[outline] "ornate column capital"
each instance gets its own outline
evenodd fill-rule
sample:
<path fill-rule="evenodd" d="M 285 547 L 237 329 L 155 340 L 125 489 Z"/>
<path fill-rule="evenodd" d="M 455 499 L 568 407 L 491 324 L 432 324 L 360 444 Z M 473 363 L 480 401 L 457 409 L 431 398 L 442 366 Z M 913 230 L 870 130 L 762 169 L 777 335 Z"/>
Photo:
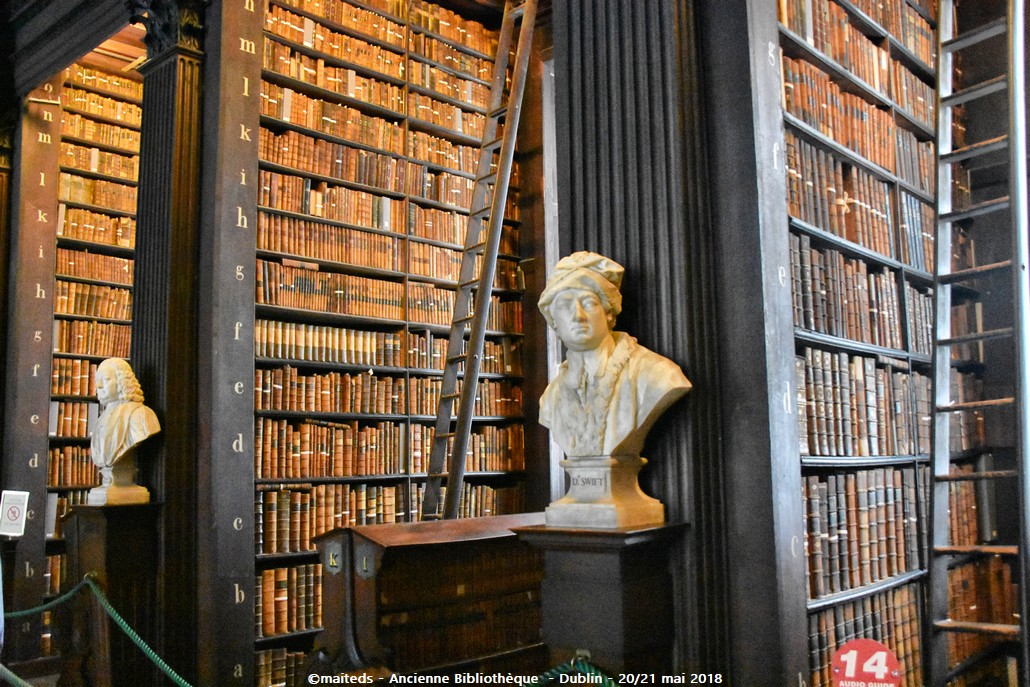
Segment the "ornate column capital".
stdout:
<path fill-rule="evenodd" d="M 201 53 L 203 39 L 205 10 L 210 0 L 129 0 L 133 20 L 142 23 L 146 28 L 145 42 L 151 59 L 158 57 L 170 50 L 177 49 Z"/>

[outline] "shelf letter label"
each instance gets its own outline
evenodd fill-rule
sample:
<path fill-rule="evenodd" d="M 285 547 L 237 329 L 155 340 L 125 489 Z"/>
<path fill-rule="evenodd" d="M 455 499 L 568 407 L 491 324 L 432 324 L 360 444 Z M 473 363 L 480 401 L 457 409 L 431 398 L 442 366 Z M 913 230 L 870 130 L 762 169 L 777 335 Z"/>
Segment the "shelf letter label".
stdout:
<path fill-rule="evenodd" d="M 25 578 L 28 579 L 34 577 L 34 569 L 29 561 L 25 561 Z"/>
<path fill-rule="evenodd" d="M 240 184 L 241 186 L 245 186 L 247 185 L 246 178 L 246 171 L 245 169 L 241 169 L 241 177 Z"/>
<path fill-rule="evenodd" d="M 33 339 L 36 342 L 41 342 L 42 340 L 42 332 L 41 330 L 37 330 L 34 334 Z"/>
<path fill-rule="evenodd" d="M 233 678 L 243 678 L 243 668 L 242 664 L 235 664 L 233 671 Z"/>
<path fill-rule="evenodd" d="M 238 212 L 237 227 L 245 229 L 249 228 L 249 224 L 248 219 L 245 215 L 242 207 L 237 205 Z"/>
<path fill-rule="evenodd" d="M 244 451 L 243 434 L 238 432 L 237 438 L 234 440 L 232 445 L 234 452 L 241 453 Z"/>
<path fill-rule="evenodd" d="M 238 531 L 242 531 L 243 525 L 242 518 L 236 517 L 233 522 L 233 528 Z"/>
<path fill-rule="evenodd" d="M 241 127 L 240 140 L 251 141 L 250 134 L 252 130 L 248 128 L 241 124 L 240 127 Z"/>
<path fill-rule="evenodd" d="M 235 603 L 239 604 L 244 602 L 246 598 L 245 593 L 240 587 L 239 583 L 234 583 L 235 593 Z"/>
<path fill-rule="evenodd" d="M 41 143 L 48 144 L 48 145 L 52 143 L 52 139 L 50 134 L 45 132 L 38 132 L 37 142 Z"/>
<path fill-rule="evenodd" d="M 235 276 L 238 281 L 242 281 L 245 279 L 244 268 L 242 265 L 237 265 Z"/>
<path fill-rule="evenodd" d="M 242 322 L 235 322 L 234 331 L 234 339 L 238 341 L 240 338 L 240 331 L 242 326 Z"/>
<path fill-rule="evenodd" d="M 32 376 L 34 377 L 38 377 L 38 373 L 40 365 L 41 364 L 34 364 L 33 367 Z"/>
<path fill-rule="evenodd" d="M 39 453 L 34 453 L 32 458 L 28 462 L 29 467 L 34 469 L 39 467 Z"/>
<path fill-rule="evenodd" d="M 256 45 L 254 41 L 240 37 L 240 50 L 247 53 L 252 54 L 256 54 Z"/>
<path fill-rule="evenodd" d="M 40 181 L 39 185 L 44 188 L 46 184 L 45 181 L 45 174 L 44 172 L 40 172 Z"/>
<path fill-rule="evenodd" d="M 46 122 L 53 122 L 53 114 L 52 112 L 48 110 L 44 110 L 42 114 L 43 114 L 43 120 Z"/>
<path fill-rule="evenodd" d="M 239 381 L 234 384 L 234 390 L 237 395 L 242 395 L 244 392 L 244 383 Z"/>
<path fill-rule="evenodd" d="M 245 97 L 250 97 L 249 88 L 249 78 L 245 76 L 241 78 L 243 78 L 243 91 L 242 95 Z"/>
<path fill-rule="evenodd" d="M 47 218 L 46 213 L 41 210 L 37 210 L 37 221 L 43 223 L 49 223 Z"/>
<path fill-rule="evenodd" d="M 38 414 L 35 414 L 30 417 L 30 422 L 34 425 L 39 423 L 40 417 Z"/>
<path fill-rule="evenodd" d="M 255 11 L 255 7 L 254 0 L 244 0 L 244 8 L 246 11 L 253 12 Z"/>
<path fill-rule="evenodd" d="M 42 288 L 41 284 L 37 283 L 36 286 L 37 287 L 36 292 L 36 297 L 39 299 L 45 299 L 46 297 L 45 289 Z"/>

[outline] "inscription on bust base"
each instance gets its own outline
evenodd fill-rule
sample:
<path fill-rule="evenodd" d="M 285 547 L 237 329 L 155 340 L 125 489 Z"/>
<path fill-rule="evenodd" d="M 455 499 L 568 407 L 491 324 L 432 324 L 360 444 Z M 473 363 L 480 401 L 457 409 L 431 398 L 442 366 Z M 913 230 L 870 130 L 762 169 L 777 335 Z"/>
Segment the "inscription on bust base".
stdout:
<path fill-rule="evenodd" d="M 561 465 L 569 476 L 570 487 L 567 495 L 549 505 L 545 511 L 546 526 L 557 527 L 603 529 L 660 525 L 665 522 L 664 504 L 647 495 L 640 489 L 637 476 L 640 470 L 646 463 L 646 459 L 636 456 L 596 456 L 562 460 Z"/>

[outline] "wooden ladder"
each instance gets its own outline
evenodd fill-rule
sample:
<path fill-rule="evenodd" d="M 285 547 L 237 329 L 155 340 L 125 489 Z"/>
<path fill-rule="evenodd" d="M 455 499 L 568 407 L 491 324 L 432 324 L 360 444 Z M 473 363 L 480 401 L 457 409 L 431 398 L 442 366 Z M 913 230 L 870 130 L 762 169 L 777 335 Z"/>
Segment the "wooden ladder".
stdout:
<path fill-rule="evenodd" d="M 929 685 L 943 685 L 983 661 L 1005 656 L 1009 673 L 1027 685 L 1028 653 L 1026 629 L 1028 555 L 1028 424 L 1030 368 L 1030 279 L 1028 275 L 1024 79 L 1024 0 L 999 1 L 995 17 L 960 33 L 956 27 L 956 0 L 941 0 L 939 29 L 938 140 L 938 197 L 934 284 L 934 329 L 933 474 L 929 595 Z M 999 555 L 1009 564 L 1020 591 L 1015 617 L 988 622 L 949 617 L 953 593 L 949 572 L 953 567 Z M 975 496 L 978 523 L 976 543 L 955 542 L 951 526 L 951 495 L 964 481 Z M 974 414 L 989 416 L 996 441 L 964 451 L 953 443 L 953 431 Z M 1004 375 L 1012 388 L 992 398 L 964 398 L 958 381 L 960 373 Z M 1015 494 L 1019 513 L 1003 512 L 999 516 L 1017 519 L 1018 539 L 996 542 L 994 517 L 998 493 Z M 990 637 L 987 648 L 952 664 L 948 644 L 958 632 Z M 982 262 L 954 266 L 953 255 L 961 253 L 969 235 L 995 251 Z M 973 316 L 952 320 L 952 306 L 972 303 Z M 1005 73 L 985 75 L 985 70 L 1003 54 L 1007 60 Z M 978 350 L 978 362 L 962 362 L 960 353 Z M 990 178 L 993 183 L 975 183 L 971 194 L 968 180 Z M 970 470 L 953 471 L 956 461 L 969 464 Z M 960 73 L 978 82 L 960 84 Z M 966 142 L 959 123 L 975 142 Z M 1007 185 L 1007 193 L 989 190 Z"/>
<path fill-rule="evenodd" d="M 464 478 L 465 462 L 478 387 L 482 351 L 489 320 L 492 291 L 522 102 L 537 10 L 537 0 L 506 0 L 491 85 L 491 91 L 470 211 L 445 359 L 444 371 L 422 509 L 422 520 L 452 519 L 457 517 Z M 509 58 L 516 31 L 518 36 L 510 84 L 507 80 Z M 440 494 L 445 476 L 447 480 L 446 500 L 442 513 L 440 509 Z M 498 129 L 503 119 L 503 135 L 498 136 Z"/>

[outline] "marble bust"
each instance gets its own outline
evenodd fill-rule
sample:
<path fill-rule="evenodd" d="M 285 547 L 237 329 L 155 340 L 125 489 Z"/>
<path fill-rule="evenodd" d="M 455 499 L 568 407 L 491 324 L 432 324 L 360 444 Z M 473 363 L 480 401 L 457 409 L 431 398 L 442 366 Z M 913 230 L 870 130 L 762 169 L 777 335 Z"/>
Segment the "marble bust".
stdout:
<path fill-rule="evenodd" d="M 608 527 L 665 521 L 661 504 L 642 493 L 637 485 L 636 474 L 645 462 L 639 455 L 647 435 L 657 418 L 692 387 L 690 382 L 676 363 L 642 346 L 631 335 L 613 330 L 622 305 L 621 286 L 625 269 L 611 259 L 592 252 L 577 252 L 559 261 L 537 304 L 550 326 L 554 328 L 566 347 L 566 359 L 540 399 L 540 420 L 569 459 L 562 462 L 571 479 L 571 492 L 548 508 L 548 524 Z M 552 518 L 552 509 L 584 503 L 605 504 L 604 508 L 580 508 Z M 635 508 L 646 503 L 648 514 L 622 512 L 626 507 Z M 600 491 L 578 487 L 601 486 Z"/>
<path fill-rule="evenodd" d="M 94 429 L 91 441 L 91 459 L 101 471 L 102 485 L 91 490 L 88 499 L 90 505 L 145 503 L 149 501 L 149 492 L 143 487 L 135 484 L 135 454 L 137 445 L 162 429 L 154 411 L 143 403 L 144 397 L 138 381 L 129 363 L 120 358 L 109 358 L 100 363 L 95 374 L 96 394 L 102 410 Z"/>

